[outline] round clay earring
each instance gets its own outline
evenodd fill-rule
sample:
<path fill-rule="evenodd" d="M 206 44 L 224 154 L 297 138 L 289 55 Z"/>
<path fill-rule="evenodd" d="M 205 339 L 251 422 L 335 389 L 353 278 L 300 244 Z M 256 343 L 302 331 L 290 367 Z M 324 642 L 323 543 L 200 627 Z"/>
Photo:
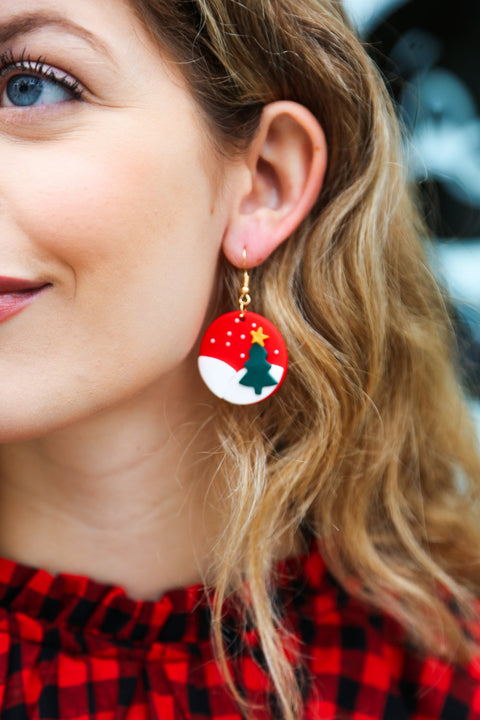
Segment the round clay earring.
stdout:
<path fill-rule="evenodd" d="M 245 248 L 243 252 L 244 266 L 244 275 L 242 291 L 239 301 L 239 310 L 223 314 L 210 325 L 202 338 L 198 360 L 199 372 L 204 382 L 214 394 L 230 403 L 238 405 L 247 405 L 261 402 L 276 392 L 284 380 L 287 371 L 288 357 L 285 343 L 279 331 L 268 319 L 247 309 L 251 302 L 249 283 L 249 277 L 246 266 L 246 253 Z"/>

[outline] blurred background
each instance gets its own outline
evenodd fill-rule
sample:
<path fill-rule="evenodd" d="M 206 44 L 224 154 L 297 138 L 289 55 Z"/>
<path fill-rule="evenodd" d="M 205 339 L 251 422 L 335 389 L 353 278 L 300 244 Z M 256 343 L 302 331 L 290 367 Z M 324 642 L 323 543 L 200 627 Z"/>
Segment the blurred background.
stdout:
<path fill-rule="evenodd" d="M 480 432 L 480 0 L 455 0 L 454 4 L 430 0 L 342 0 L 350 19 L 382 72 L 406 131 L 405 148 L 406 161 L 412 181 L 419 185 L 426 218 L 434 240 L 431 257 L 432 267 L 451 294 L 456 332 L 460 351 L 462 379 Z"/>

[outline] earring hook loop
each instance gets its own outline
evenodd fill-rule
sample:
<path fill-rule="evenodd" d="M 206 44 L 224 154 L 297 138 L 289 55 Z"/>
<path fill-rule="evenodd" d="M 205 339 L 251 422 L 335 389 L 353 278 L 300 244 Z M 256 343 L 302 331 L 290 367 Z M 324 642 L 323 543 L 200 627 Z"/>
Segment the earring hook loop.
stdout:
<path fill-rule="evenodd" d="M 250 278 L 247 270 L 246 257 L 247 259 L 246 251 L 246 248 L 243 249 L 243 269 L 244 275 L 243 280 L 242 293 L 239 299 L 240 313 L 240 317 L 244 320 L 246 308 L 250 305 L 251 301 L 250 290 L 249 286 L 250 282 Z"/>

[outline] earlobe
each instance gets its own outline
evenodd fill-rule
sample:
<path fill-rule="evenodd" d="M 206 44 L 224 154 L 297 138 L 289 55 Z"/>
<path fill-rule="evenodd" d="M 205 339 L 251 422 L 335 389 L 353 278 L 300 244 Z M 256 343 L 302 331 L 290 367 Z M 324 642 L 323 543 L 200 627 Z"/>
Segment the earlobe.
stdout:
<path fill-rule="evenodd" d="M 248 266 L 253 267 L 262 263 L 299 225 L 312 207 L 321 189 L 327 162 L 327 149 L 324 133 L 316 118 L 302 105 L 287 100 L 268 104 L 264 109 L 257 133 L 243 161 L 249 180 L 247 191 L 240 186 L 223 243 L 223 250 L 228 260 L 238 268 L 243 265 L 243 248 L 247 251 Z"/>

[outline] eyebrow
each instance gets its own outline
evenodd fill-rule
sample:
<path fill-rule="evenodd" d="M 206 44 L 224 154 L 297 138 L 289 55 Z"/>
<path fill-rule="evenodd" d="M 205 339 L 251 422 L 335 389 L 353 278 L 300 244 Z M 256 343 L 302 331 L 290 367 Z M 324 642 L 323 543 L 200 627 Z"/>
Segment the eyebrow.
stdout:
<path fill-rule="evenodd" d="M 0 21 L 0 43 L 5 44 L 17 36 L 26 34 L 42 28 L 54 26 L 79 37 L 88 43 L 95 51 L 99 51 L 111 59 L 111 55 L 107 46 L 102 40 L 85 28 L 79 25 L 60 14 L 50 12 L 48 13 L 27 13 L 17 15 L 5 22 Z"/>

